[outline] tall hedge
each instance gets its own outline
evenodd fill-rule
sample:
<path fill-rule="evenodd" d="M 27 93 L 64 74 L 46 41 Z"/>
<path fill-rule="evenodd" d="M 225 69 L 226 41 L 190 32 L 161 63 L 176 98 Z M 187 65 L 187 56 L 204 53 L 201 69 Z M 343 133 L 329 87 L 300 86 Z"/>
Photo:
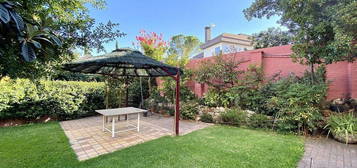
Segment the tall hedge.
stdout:
<path fill-rule="evenodd" d="M 96 82 L 61 81 L 41 81 L 35 82 L 25 79 L 18 79 L 14 80 L 7 78 L 3 78 L 0 82 L 0 119 L 7 119 L 18 118 L 29 119 L 29 120 L 44 116 L 49 116 L 60 120 L 64 120 L 77 118 L 92 115 L 94 114 L 94 110 L 104 108 L 104 83 Z"/>

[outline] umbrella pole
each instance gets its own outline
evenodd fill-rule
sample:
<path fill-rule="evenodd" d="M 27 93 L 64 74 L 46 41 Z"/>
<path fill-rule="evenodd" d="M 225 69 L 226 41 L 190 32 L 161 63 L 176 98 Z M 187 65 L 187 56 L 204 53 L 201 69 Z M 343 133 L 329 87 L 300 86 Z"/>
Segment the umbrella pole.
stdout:
<path fill-rule="evenodd" d="M 105 104 L 107 110 L 109 107 L 109 82 L 107 78 L 105 81 Z"/>
<path fill-rule="evenodd" d="M 144 107 L 143 106 L 143 102 L 144 102 L 143 98 L 143 94 L 142 81 L 142 77 L 138 77 L 140 78 L 140 87 L 141 97 L 141 101 L 139 107 L 140 108 Z"/>
<path fill-rule="evenodd" d="M 175 119 L 175 133 L 177 137 L 179 134 L 179 126 L 180 110 L 180 72 L 179 70 L 175 79 L 176 81 L 176 102 Z"/>
<path fill-rule="evenodd" d="M 128 91 L 129 93 L 128 84 L 128 77 L 127 75 L 125 82 L 126 93 L 126 97 L 125 106 L 128 107 L 128 100 L 129 95 Z M 126 116 L 125 114 L 125 120 L 129 119 L 128 118 L 127 114 Z"/>

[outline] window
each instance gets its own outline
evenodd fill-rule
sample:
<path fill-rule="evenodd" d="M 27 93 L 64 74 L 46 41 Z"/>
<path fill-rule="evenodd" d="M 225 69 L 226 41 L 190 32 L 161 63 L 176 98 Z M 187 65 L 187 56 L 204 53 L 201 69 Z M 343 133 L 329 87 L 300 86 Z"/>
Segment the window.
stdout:
<path fill-rule="evenodd" d="M 216 47 L 215 50 L 215 55 L 217 56 L 221 54 L 221 50 L 220 47 Z"/>

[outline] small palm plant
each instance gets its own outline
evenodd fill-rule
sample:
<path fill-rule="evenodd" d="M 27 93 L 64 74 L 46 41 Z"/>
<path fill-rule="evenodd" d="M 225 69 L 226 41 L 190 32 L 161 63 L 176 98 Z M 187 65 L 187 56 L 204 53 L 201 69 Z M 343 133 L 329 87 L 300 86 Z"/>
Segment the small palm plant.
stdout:
<path fill-rule="evenodd" d="M 332 115 L 327 121 L 327 125 L 324 127 L 329 129 L 329 130 L 328 134 L 332 133 L 333 136 L 338 140 L 346 143 L 357 143 L 357 118 L 351 113 L 347 114 L 338 114 Z"/>

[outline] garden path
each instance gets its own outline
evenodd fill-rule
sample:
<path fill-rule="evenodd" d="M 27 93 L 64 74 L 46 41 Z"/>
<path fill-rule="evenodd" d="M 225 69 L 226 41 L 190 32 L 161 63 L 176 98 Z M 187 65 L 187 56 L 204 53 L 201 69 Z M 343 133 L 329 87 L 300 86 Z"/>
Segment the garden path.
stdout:
<path fill-rule="evenodd" d="M 305 145 L 305 151 L 304 155 L 302 159 L 299 163 L 298 168 L 353 168 L 357 168 L 357 145 L 348 145 L 338 142 L 334 140 L 321 137 L 323 138 L 307 138 Z"/>

